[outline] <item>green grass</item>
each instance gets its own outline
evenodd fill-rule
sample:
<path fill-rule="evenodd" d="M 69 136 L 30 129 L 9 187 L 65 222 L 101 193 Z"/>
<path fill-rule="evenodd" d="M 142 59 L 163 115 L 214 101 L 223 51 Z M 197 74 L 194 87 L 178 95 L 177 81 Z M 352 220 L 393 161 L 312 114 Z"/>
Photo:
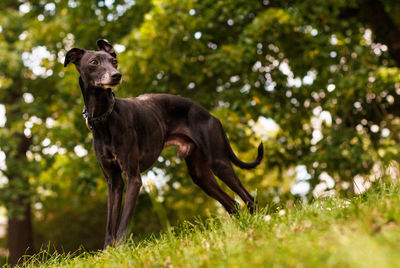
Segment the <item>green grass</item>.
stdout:
<path fill-rule="evenodd" d="M 308 205 L 299 205 L 282 215 L 277 212 L 269 214 L 267 210 L 252 216 L 244 212 L 237 218 L 224 217 L 211 219 L 194 224 L 186 223 L 172 231 L 162 234 L 159 238 L 149 239 L 135 245 L 128 242 L 122 246 L 95 253 L 87 253 L 76 256 L 68 255 L 52 255 L 49 259 L 46 251 L 31 258 L 23 267 L 194 267 L 375 267 L 400 267 L 400 187 L 383 184 L 363 195 L 348 199 L 333 198 L 316 201 Z"/>

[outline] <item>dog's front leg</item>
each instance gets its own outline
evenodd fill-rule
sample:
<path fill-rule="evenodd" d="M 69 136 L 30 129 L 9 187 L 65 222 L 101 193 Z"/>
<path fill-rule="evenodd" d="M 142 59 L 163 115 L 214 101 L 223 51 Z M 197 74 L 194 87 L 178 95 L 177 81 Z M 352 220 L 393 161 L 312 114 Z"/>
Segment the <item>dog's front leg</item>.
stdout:
<path fill-rule="evenodd" d="M 138 197 L 142 184 L 140 173 L 136 171 L 136 174 L 132 175 L 125 173 L 127 184 L 126 191 L 125 202 L 121 219 L 117 234 L 117 241 L 120 242 L 122 238 L 124 238 L 128 226 L 134 210 Z"/>
<path fill-rule="evenodd" d="M 122 197 L 123 193 L 124 183 L 121 176 L 121 171 L 118 166 L 114 164 L 107 161 L 100 161 L 101 166 L 107 182 L 108 188 L 107 208 L 108 210 L 107 215 L 107 219 L 105 239 L 104 248 L 113 244 L 116 240 L 116 234 L 118 225 L 119 213 L 120 215 Z"/>

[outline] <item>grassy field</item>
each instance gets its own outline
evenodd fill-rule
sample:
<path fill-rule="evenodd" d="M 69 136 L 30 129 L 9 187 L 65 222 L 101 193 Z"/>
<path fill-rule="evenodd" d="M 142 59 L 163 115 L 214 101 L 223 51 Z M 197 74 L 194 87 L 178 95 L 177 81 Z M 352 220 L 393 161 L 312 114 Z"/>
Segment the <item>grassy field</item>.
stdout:
<path fill-rule="evenodd" d="M 287 211 L 282 210 L 271 214 L 266 210 L 252 217 L 245 212 L 237 218 L 226 217 L 209 220 L 195 224 L 186 223 L 172 231 L 161 235 L 161 237 L 143 241 L 139 244 L 128 243 L 117 248 L 110 248 L 101 252 L 82 254 L 74 257 L 70 255 L 54 255 L 48 258 L 46 251 L 35 256 L 25 263 L 23 267 L 222 267 L 380 267 L 400 267 L 400 186 L 380 185 L 361 196 L 350 199 L 333 198 L 316 201 L 308 205 L 302 205 Z"/>

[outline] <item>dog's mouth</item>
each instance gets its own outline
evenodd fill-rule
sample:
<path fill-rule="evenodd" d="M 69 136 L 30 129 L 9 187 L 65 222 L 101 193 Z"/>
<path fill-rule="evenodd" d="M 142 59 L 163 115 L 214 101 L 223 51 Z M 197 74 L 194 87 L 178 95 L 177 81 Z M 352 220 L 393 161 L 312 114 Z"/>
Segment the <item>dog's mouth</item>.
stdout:
<path fill-rule="evenodd" d="M 119 82 L 114 82 L 106 84 L 101 85 L 106 88 L 115 87 L 119 85 L 121 81 L 117 81 Z"/>
<path fill-rule="evenodd" d="M 121 82 L 120 78 L 118 81 L 110 81 L 112 82 L 98 84 L 98 86 L 99 86 L 105 89 L 109 88 L 113 88 L 117 86 L 121 83 Z"/>

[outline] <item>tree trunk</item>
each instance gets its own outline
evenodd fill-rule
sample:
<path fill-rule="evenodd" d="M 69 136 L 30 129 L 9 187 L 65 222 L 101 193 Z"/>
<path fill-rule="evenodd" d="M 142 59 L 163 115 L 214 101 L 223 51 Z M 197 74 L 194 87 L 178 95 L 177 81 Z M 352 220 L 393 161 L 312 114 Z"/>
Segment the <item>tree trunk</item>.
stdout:
<path fill-rule="evenodd" d="M 9 260 L 9 264 L 13 266 L 18 263 L 19 259 L 24 255 L 30 255 L 34 252 L 33 245 L 33 234 L 31 218 L 31 211 L 29 191 L 29 184 L 28 177 L 24 174 L 22 169 L 27 167 L 27 162 L 26 153 L 28 150 L 31 143 L 31 139 L 27 137 L 22 133 L 14 134 L 15 141 L 19 144 L 14 153 L 6 152 L 6 161 L 8 169 L 6 173 L 9 180 L 9 190 L 17 195 L 8 201 L 7 208 L 9 213 L 8 224 L 8 238 Z M 16 161 L 19 164 L 15 164 Z"/>
<path fill-rule="evenodd" d="M 31 212 L 30 203 L 27 197 L 19 196 L 19 206 L 23 206 L 24 213 L 23 214 L 23 218 L 19 217 L 10 217 L 8 220 L 8 246 L 10 254 L 9 257 L 9 264 L 13 265 L 17 264 L 19 259 L 24 255 L 31 255 L 33 252 L 32 226 L 31 219 Z"/>

